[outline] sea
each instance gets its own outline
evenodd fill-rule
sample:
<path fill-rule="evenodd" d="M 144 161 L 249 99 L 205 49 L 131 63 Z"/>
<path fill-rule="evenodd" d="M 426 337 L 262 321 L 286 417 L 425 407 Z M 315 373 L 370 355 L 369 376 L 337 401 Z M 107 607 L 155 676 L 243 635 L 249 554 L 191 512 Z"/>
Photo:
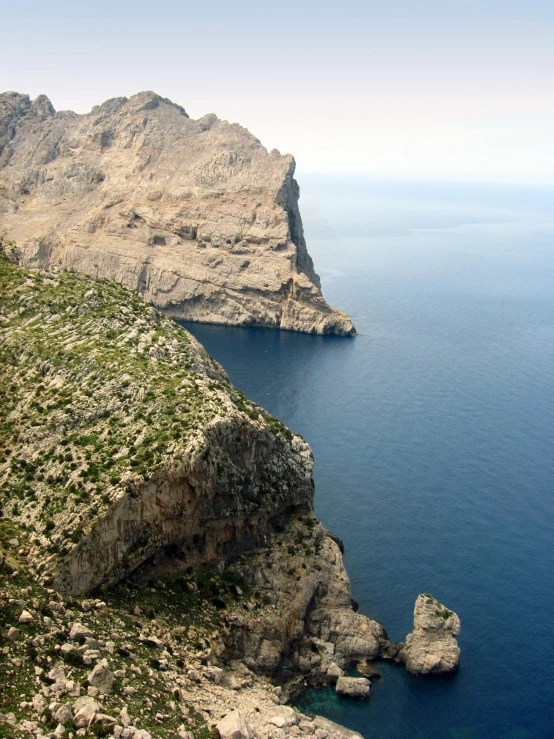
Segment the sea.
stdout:
<path fill-rule="evenodd" d="M 355 338 L 323 337 L 266 329 L 184 324 L 226 369 L 236 386 L 307 439 L 315 455 L 315 510 L 323 523 L 345 541 L 345 562 L 360 611 L 381 623 L 395 640 L 402 640 L 412 627 L 414 601 L 419 593 L 429 592 L 461 617 L 461 663 L 455 675 L 415 677 L 394 664 L 378 663 L 383 678 L 373 683 L 370 701 L 358 703 L 337 697 L 332 690 L 308 690 L 298 705 L 358 731 L 365 739 L 493 739 L 549 739 L 554 735 L 554 190 L 546 187 L 439 182 L 300 173 L 301 207 L 308 244 L 328 303 L 350 313 L 360 335 Z"/>

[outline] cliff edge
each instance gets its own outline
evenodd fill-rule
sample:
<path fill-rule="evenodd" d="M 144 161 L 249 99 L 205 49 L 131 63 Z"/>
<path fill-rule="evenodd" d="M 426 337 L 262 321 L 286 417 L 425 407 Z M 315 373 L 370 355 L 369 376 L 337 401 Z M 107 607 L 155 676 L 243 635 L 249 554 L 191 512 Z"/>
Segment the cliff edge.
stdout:
<path fill-rule="evenodd" d="M 177 736 L 183 739 L 285 739 L 289 737 L 352 739 L 359 736 L 320 717 L 308 717 L 286 705 L 295 686 L 336 684 L 336 692 L 353 697 L 369 696 L 369 680 L 346 676 L 354 667 L 372 677 L 370 659 L 393 659 L 421 672 L 452 670 L 457 664 L 458 617 L 429 596 L 417 601 L 413 632 L 403 644 L 394 644 L 380 624 L 353 610 L 350 583 L 343 564 L 340 542 L 313 515 L 312 453 L 306 442 L 233 387 L 224 371 L 187 332 L 123 285 L 64 270 L 27 270 L 13 263 L 0 251 L 0 599 L 0 736 L 7 724 L 7 736 L 64 737 L 73 729 L 121 739 L 150 739 Z M 13 253 L 17 248 L 3 239 L 3 252 Z"/>
<path fill-rule="evenodd" d="M 307 250 L 298 205 L 299 189 L 294 177 L 295 163 L 292 156 L 269 152 L 245 129 L 209 114 L 198 120 L 190 119 L 183 108 L 152 92 L 108 100 L 85 115 L 56 111 L 44 95 L 32 102 L 27 95 L 10 92 L 0 94 L 0 222 L 19 245 L 22 265 L 32 267 L 60 266 L 115 280 L 139 292 L 147 301 L 177 319 L 233 325 L 256 325 L 320 334 L 355 335 L 355 329 L 348 315 L 329 307 L 321 294 L 320 283 Z"/>

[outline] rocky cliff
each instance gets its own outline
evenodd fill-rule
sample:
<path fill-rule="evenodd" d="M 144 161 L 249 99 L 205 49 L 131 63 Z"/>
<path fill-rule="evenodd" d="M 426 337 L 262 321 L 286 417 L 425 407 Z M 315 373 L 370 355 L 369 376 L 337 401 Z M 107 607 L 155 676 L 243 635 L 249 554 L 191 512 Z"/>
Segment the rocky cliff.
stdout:
<path fill-rule="evenodd" d="M 292 156 L 269 152 L 243 127 L 222 121 L 212 114 L 193 121 L 182 108 L 150 91 L 129 98 L 110 99 L 86 115 L 55 111 L 45 95 L 31 102 L 27 96 L 14 93 L 0 94 L 0 222 L 19 245 L 22 262 L 27 267 L 61 266 L 117 281 L 141 293 L 150 303 L 179 319 L 237 325 L 259 325 L 314 333 L 355 334 L 354 326 L 347 315 L 329 307 L 322 296 L 319 279 L 307 250 L 298 206 L 299 188 L 293 177 L 295 166 Z"/>
<path fill-rule="evenodd" d="M 6 512 L 29 530 L 29 565 L 43 581 L 72 594 L 83 593 L 100 584 L 116 582 L 149 557 L 166 546 L 177 547 L 189 565 L 222 561 L 263 541 L 269 527 L 295 510 L 310 509 L 313 493 L 311 451 L 306 443 L 232 387 L 225 373 L 188 333 L 119 284 L 98 282 L 79 273 L 22 271 L 3 259 L 2 311 L 0 327 L 4 434 L 0 473 L 0 488 Z"/>
<path fill-rule="evenodd" d="M 414 633 L 402 644 L 394 644 L 380 625 L 354 610 L 340 543 L 313 515 L 312 453 L 304 441 L 233 387 L 224 371 L 188 333 L 121 284 L 59 269 L 27 270 L 0 256 L 0 640 L 0 671 L 6 674 L 7 690 L 0 690 L 0 737 L 3 721 L 9 726 L 7 736 L 42 735 L 45 723 L 54 737 L 94 725 L 94 735 L 138 739 L 177 736 L 187 739 L 209 739 L 212 723 L 223 739 L 279 739 L 294 736 L 341 739 L 355 735 L 320 718 L 311 719 L 285 706 L 289 696 L 282 684 L 335 684 L 340 694 L 367 699 L 371 687 L 368 679 L 344 674 L 356 666 L 366 676 L 375 674 L 368 661 L 381 658 L 405 662 L 412 671 L 444 671 L 456 667 L 457 616 L 427 595 L 422 607 L 431 620 L 422 619 L 417 603 Z M 13 254 L 18 248 L 4 240 L 4 253 Z"/>

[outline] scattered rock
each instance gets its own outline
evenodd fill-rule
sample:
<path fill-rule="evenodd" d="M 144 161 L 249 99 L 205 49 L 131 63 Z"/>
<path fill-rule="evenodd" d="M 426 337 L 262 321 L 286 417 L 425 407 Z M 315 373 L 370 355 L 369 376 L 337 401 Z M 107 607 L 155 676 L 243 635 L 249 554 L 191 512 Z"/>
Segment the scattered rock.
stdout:
<path fill-rule="evenodd" d="M 108 615 L 108 610 L 107 606 L 105 602 L 98 602 L 95 607 L 97 615 L 101 618 L 106 618 Z"/>
<path fill-rule="evenodd" d="M 13 642 L 20 638 L 21 634 L 20 630 L 14 627 L 10 627 L 6 635 L 8 640 Z"/>
<path fill-rule="evenodd" d="M 93 722 L 96 713 L 100 711 L 100 705 L 92 697 L 84 696 L 76 700 L 73 706 L 74 718 L 74 725 L 76 729 L 79 729 L 87 727 Z"/>
<path fill-rule="evenodd" d="M 294 710 L 287 706 L 281 706 L 274 715 L 270 717 L 268 722 L 280 728 L 295 726 L 298 722 L 298 719 Z"/>
<path fill-rule="evenodd" d="M 64 724 L 69 721 L 73 719 L 73 715 L 72 708 L 68 702 L 59 707 L 54 714 L 54 719 L 61 724 Z"/>
<path fill-rule="evenodd" d="M 131 720 L 126 706 L 124 706 L 120 711 L 119 716 L 119 720 L 123 726 L 124 727 L 128 726 L 131 724 Z"/>
<path fill-rule="evenodd" d="M 164 645 L 162 640 L 160 640 L 157 636 L 153 635 L 149 635 L 141 639 L 147 646 L 158 649 L 163 649 Z"/>
<path fill-rule="evenodd" d="M 34 709 L 38 714 L 42 713 L 45 707 L 46 703 L 44 696 L 38 693 L 33 696 L 32 704 Z"/>
<path fill-rule="evenodd" d="M 72 624 L 69 636 L 74 641 L 78 641 L 84 639 L 88 637 L 94 637 L 93 632 L 89 628 L 77 622 Z"/>
<path fill-rule="evenodd" d="M 250 730 L 241 713 L 236 709 L 229 713 L 215 725 L 219 732 L 221 739 L 251 739 L 251 735 Z"/>
<path fill-rule="evenodd" d="M 204 673 L 207 679 L 216 684 L 220 684 L 224 676 L 224 670 L 220 668 L 216 667 L 211 667 L 206 669 Z"/>
<path fill-rule="evenodd" d="M 110 670 L 106 659 L 102 659 L 88 675 L 89 686 L 97 688 L 100 694 L 107 694 L 111 693 L 114 680 L 114 673 Z"/>
<path fill-rule="evenodd" d="M 94 724 L 98 726 L 98 735 L 103 736 L 109 736 L 111 733 L 117 722 L 114 718 L 106 714 L 100 712 L 95 714 L 94 720 Z"/>

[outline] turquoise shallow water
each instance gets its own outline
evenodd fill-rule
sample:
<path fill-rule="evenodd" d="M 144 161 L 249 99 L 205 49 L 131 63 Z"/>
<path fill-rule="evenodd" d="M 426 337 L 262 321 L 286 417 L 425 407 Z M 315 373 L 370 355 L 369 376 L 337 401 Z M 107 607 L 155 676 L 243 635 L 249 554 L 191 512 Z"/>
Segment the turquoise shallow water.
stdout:
<path fill-rule="evenodd" d="M 362 336 L 352 340 L 271 331 L 185 324 L 226 368 L 235 384 L 309 440 L 315 453 L 316 512 L 346 543 L 345 561 L 362 611 L 382 623 L 394 639 L 402 639 L 410 628 L 416 594 L 429 591 L 461 615 L 461 669 L 453 677 L 417 678 L 387 664 L 368 704 L 352 704 L 327 691 L 310 691 L 301 705 L 358 730 L 365 737 L 418 737 L 544 739 L 554 736 L 554 239 L 553 194 L 550 190 L 300 176 L 306 234 L 328 301 L 350 312 Z"/>

